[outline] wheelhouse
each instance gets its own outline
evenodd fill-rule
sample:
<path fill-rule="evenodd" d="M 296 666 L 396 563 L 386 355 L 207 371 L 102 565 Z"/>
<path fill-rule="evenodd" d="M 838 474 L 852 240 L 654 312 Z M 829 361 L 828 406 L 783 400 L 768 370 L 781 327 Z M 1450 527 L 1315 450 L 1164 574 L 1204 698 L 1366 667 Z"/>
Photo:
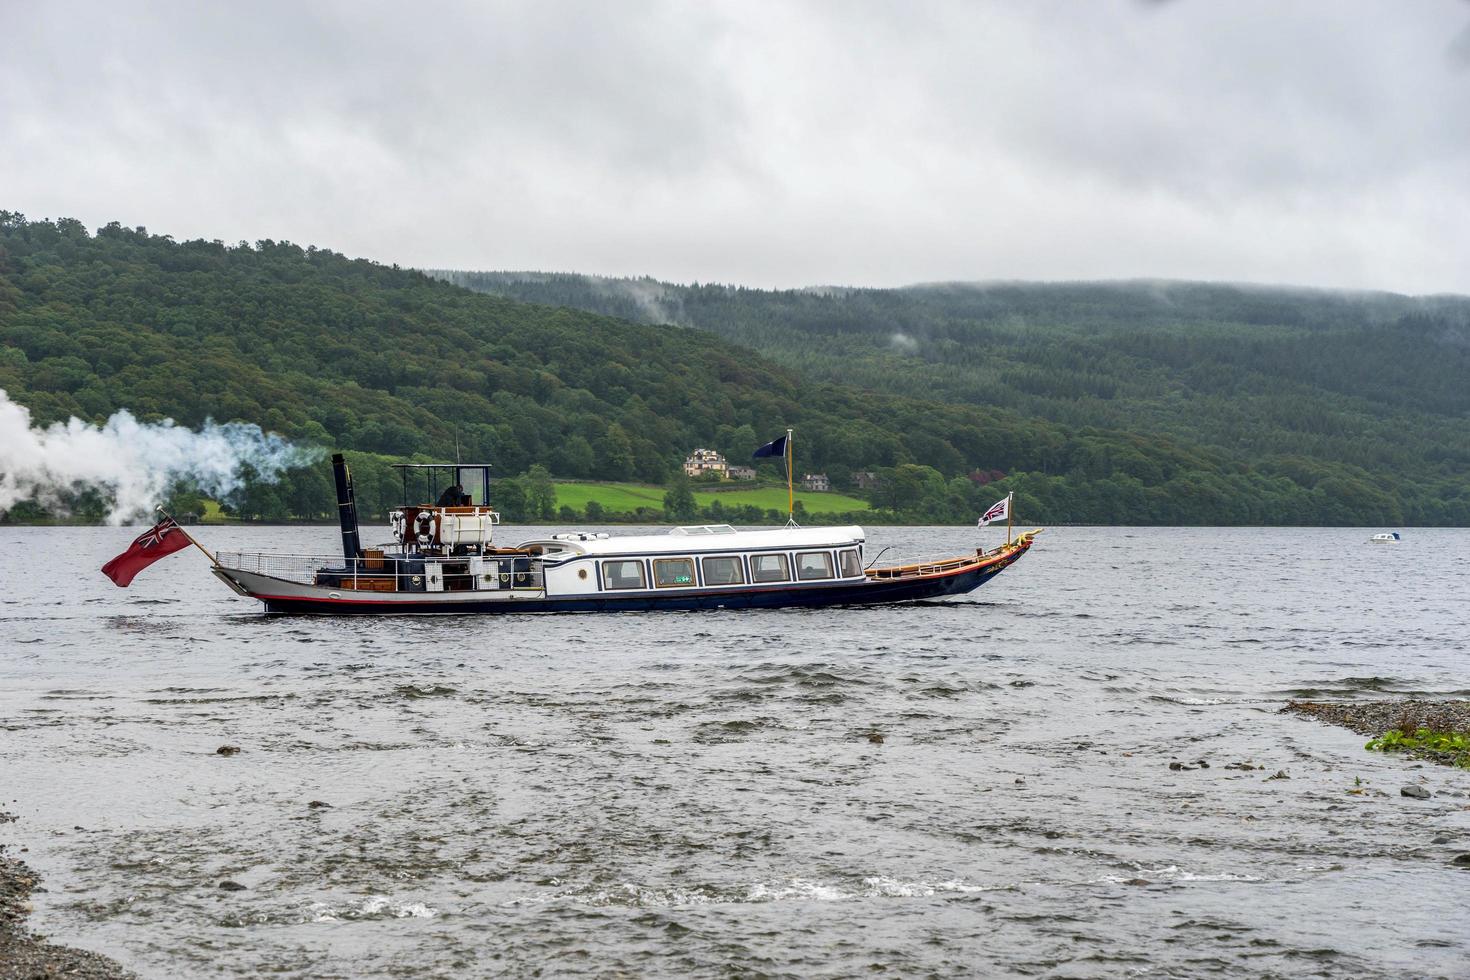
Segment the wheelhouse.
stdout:
<path fill-rule="evenodd" d="M 388 515 L 395 542 L 403 547 L 405 554 L 417 553 L 452 556 L 484 555 L 492 550 L 493 529 L 499 522 L 499 515 L 490 505 L 490 464 L 392 464 L 399 471 L 402 487 L 401 504 Z"/>
<path fill-rule="evenodd" d="M 476 506 L 488 507 L 490 502 L 490 464 L 411 464 L 391 464 L 399 473 L 402 489 L 400 506 L 425 506 L 431 504 L 442 506 Z M 454 499 L 452 503 L 447 498 L 451 493 Z"/>

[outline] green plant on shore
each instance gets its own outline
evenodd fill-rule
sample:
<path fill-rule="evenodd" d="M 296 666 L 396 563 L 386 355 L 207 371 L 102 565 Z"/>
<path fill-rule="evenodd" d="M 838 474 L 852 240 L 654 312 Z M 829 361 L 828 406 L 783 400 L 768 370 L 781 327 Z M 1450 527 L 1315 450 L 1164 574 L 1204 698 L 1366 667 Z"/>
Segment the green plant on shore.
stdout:
<path fill-rule="evenodd" d="M 1391 729 L 1380 736 L 1369 741 L 1364 747 L 1370 751 L 1418 751 L 1450 756 L 1454 766 L 1470 769 L 1470 733 L 1419 727 L 1410 732 L 1397 728 Z"/>

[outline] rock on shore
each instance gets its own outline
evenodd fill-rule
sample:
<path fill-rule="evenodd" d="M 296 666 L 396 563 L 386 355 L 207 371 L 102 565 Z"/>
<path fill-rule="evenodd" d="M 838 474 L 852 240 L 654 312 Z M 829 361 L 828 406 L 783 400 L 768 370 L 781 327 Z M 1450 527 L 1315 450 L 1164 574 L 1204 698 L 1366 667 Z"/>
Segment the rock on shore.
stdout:
<path fill-rule="evenodd" d="M 0 980 L 34 980 L 38 978 L 65 977 L 80 980 L 135 980 L 135 976 L 110 959 L 92 952 L 55 945 L 29 931 L 24 924 L 31 910 L 30 895 L 39 883 L 39 876 L 21 861 L 6 856 L 0 847 Z"/>

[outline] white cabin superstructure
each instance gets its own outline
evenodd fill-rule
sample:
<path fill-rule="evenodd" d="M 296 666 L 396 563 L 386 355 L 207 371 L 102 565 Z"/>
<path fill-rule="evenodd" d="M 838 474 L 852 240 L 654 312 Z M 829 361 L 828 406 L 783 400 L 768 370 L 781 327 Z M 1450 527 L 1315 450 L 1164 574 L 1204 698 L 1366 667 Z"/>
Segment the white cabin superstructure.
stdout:
<path fill-rule="evenodd" d="M 815 582 L 862 581 L 865 536 L 861 527 L 817 528 L 790 528 L 740 531 L 728 525 L 681 526 L 657 535 L 560 534 L 523 543 L 518 549 L 541 554 L 546 588 L 554 594 L 581 595 L 608 592 L 660 591 L 692 588 L 731 589 L 763 584 Z"/>

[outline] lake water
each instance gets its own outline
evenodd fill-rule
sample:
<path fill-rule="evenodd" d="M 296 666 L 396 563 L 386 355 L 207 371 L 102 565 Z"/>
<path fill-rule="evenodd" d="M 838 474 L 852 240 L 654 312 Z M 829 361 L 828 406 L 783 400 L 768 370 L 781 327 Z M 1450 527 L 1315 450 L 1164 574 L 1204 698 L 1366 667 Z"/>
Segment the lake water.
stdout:
<path fill-rule="evenodd" d="M 1286 699 L 1470 694 L 1470 530 L 1411 530 L 1399 546 L 1369 546 L 1369 529 L 1049 529 L 1026 558 L 966 600 L 875 609 L 362 620 L 266 618 L 211 577 L 198 553 L 180 552 L 120 591 L 95 572 L 137 529 L 0 529 L 0 806 L 21 817 L 0 833 L 47 881 L 32 924 L 62 941 L 108 953 L 145 976 L 788 975 L 1329 976 L 1470 976 L 1470 874 L 1448 863 L 1470 848 L 1470 773 L 1364 752 L 1362 736 L 1278 712 Z M 203 528 L 200 535 L 219 547 L 331 553 L 333 528 Z M 874 528 L 869 547 L 928 553 L 998 543 L 999 531 Z M 1437 795 L 1423 802 L 1399 796 L 1399 787 L 1420 781 Z"/>

